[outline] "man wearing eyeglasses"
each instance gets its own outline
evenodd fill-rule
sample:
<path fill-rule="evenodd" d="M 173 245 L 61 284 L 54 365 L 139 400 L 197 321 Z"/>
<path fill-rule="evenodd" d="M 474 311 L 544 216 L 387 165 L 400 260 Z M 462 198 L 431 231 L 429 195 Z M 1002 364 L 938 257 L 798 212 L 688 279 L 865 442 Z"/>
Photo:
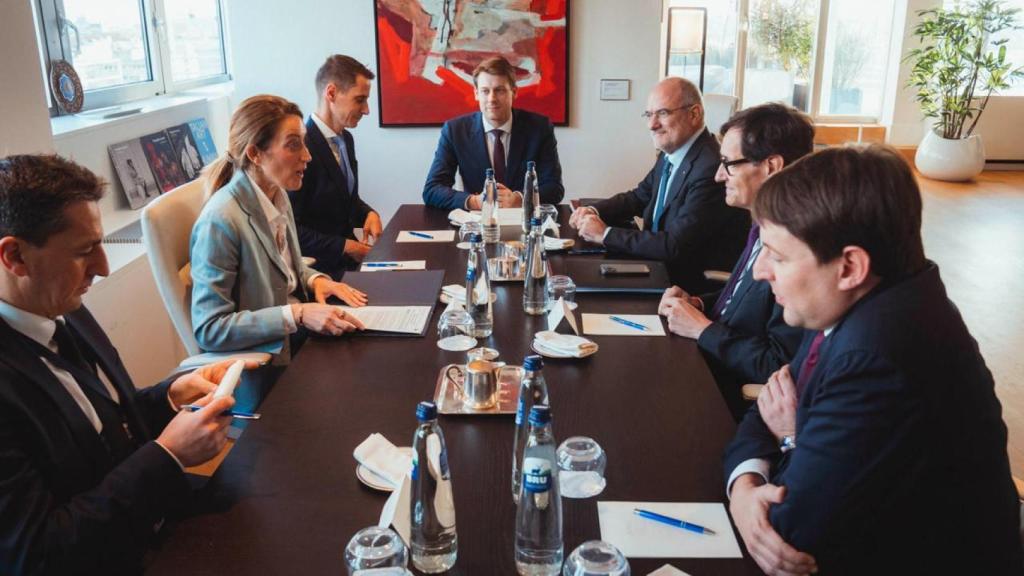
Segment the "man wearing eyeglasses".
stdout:
<path fill-rule="evenodd" d="M 769 382 L 772 375 L 791 360 L 803 337 L 803 328 L 788 326 L 783 319 L 783 309 L 776 304 L 769 282 L 753 279 L 753 265 L 762 249 L 757 223 L 748 232 L 747 244 L 723 289 L 694 297 L 676 285 L 667 289 L 660 303 L 658 312 L 667 317 L 669 329 L 675 334 L 696 340 L 730 409 L 738 421 L 747 407 L 741 395 L 742 384 Z M 762 185 L 781 169 L 813 151 L 814 128 L 808 117 L 792 107 L 772 103 L 741 110 L 722 126 L 721 160 L 715 179 L 725 184 L 725 201 L 728 205 L 750 211 Z M 773 394 L 766 394 L 758 401 L 767 403 Z"/>
<path fill-rule="evenodd" d="M 480 111 L 454 118 L 444 124 L 422 195 L 425 205 L 448 209 L 480 210 L 486 169 L 492 168 L 498 185 L 499 207 L 517 207 L 522 205 L 522 194 L 517 189 L 524 183 L 526 162 L 535 161 L 541 203 L 558 204 L 564 195 L 556 141 L 551 121 L 545 116 L 511 107 L 516 95 L 516 70 L 505 58 L 495 57 L 481 62 L 473 72 L 474 86 Z M 453 188 L 457 171 L 462 180 L 462 191 Z"/>
<path fill-rule="evenodd" d="M 702 275 L 705 269 L 731 269 L 742 249 L 750 220 L 748 212 L 726 206 L 721 183 L 714 181 L 719 162 L 719 144 L 704 125 L 704 111 L 699 89 L 687 80 L 672 76 L 660 82 L 649 95 L 647 111 L 643 112 L 656 149 L 661 152 L 654 166 L 636 188 L 574 211 L 570 223 L 586 241 L 602 244 L 611 252 L 665 262 L 673 283 L 690 292 L 698 292 L 712 288 Z M 643 217 L 643 227 L 639 229 L 629 227 L 635 217 Z"/>

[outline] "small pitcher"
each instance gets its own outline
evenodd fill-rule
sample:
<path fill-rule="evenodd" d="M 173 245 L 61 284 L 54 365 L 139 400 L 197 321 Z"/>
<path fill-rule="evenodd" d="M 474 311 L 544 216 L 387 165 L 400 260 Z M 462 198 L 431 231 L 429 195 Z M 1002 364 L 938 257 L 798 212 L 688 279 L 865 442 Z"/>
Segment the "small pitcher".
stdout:
<path fill-rule="evenodd" d="M 468 362 L 463 386 L 464 404 L 475 410 L 484 410 L 492 408 L 497 404 L 498 396 L 498 382 L 501 369 L 505 366 L 505 362 L 495 362 L 479 359 Z"/>

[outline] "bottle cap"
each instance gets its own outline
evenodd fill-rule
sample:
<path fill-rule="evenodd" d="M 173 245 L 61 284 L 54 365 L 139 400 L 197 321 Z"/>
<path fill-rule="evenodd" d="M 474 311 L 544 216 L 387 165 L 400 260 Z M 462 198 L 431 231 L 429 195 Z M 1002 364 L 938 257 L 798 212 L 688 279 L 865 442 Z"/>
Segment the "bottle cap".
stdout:
<path fill-rule="evenodd" d="M 530 221 L 530 225 L 531 227 L 536 226 L 540 226 L 541 224 L 541 219 L 538 217 L 531 217 Z"/>
<path fill-rule="evenodd" d="M 425 401 L 419 403 L 416 410 L 416 416 L 419 422 L 423 422 L 437 419 L 437 409 L 435 403 Z"/>
<path fill-rule="evenodd" d="M 494 173 L 493 168 L 487 168 L 485 171 L 485 178 L 489 178 L 493 177 Z"/>
<path fill-rule="evenodd" d="M 545 405 L 536 405 L 531 408 L 528 421 L 531 425 L 538 426 L 547 424 L 551 422 L 550 408 Z"/>
<path fill-rule="evenodd" d="M 478 243 L 482 241 L 482 237 L 480 233 L 476 232 L 473 232 L 468 235 L 468 241 L 471 243 Z"/>
<path fill-rule="evenodd" d="M 532 160 L 528 160 L 526 164 L 528 170 L 530 169 L 534 169 L 536 165 L 536 162 Z"/>
<path fill-rule="evenodd" d="M 528 371 L 537 371 L 543 368 L 543 361 L 541 356 L 537 355 L 530 355 L 525 357 L 523 365 L 524 369 Z"/>
<path fill-rule="evenodd" d="M 465 279 L 470 282 L 475 280 L 476 278 L 476 269 L 474 268 L 467 268 Z"/>

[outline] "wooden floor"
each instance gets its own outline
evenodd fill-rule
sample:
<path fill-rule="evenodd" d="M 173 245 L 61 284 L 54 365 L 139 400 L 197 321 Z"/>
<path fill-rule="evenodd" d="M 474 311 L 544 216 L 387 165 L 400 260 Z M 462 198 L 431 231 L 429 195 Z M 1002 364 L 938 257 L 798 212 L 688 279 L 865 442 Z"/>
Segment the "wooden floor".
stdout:
<path fill-rule="evenodd" d="M 924 201 L 923 232 L 926 255 L 938 264 L 950 297 L 959 308 L 971 332 L 979 343 L 983 355 L 995 378 L 997 394 L 1002 403 L 1004 419 L 1009 430 L 1008 454 L 1015 477 L 1024 478 L 1024 172 L 985 172 L 972 183 L 957 184 L 934 181 L 919 176 Z"/>

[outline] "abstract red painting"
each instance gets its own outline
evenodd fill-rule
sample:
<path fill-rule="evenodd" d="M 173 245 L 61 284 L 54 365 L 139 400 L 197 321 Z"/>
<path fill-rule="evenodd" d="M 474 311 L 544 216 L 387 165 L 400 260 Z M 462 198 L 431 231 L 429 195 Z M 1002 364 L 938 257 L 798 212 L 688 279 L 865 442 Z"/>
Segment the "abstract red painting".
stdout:
<path fill-rule="evenodd" d="M 501 55 L 516 67 L 518 92 L 513 106 L 547 115 L 555 125 L 568 125 L 568 42 L 569 0 L 375 0 L 375 18 L 378 70 L 379 117 L 381 126 L 422 126 L 439 125 L 451 118 L 477 109 L 471 72 L 485 58 Z"/>

